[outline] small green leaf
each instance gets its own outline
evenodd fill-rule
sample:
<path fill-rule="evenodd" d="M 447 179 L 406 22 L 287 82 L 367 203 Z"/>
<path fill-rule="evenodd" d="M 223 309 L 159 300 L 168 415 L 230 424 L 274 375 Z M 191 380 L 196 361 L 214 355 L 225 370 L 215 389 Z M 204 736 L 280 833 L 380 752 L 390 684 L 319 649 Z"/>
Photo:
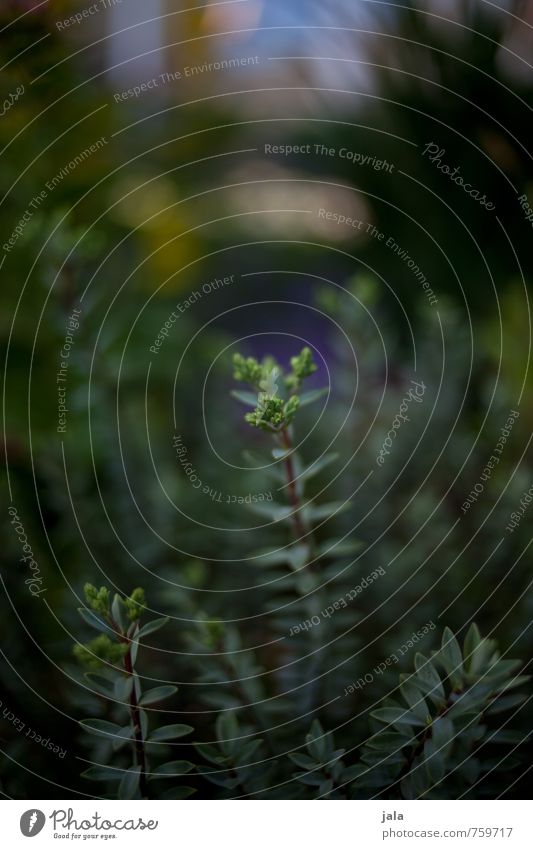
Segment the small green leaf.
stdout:
<path fill-rule="evenodd" d="M 287 549 L 287 560 L 291 569 L 294 571 L 298 571 L 304 567 L 308 563 L 310 556 L 310 552 L 309 547 L 305 544 L 296 544 Z"/>
<path fill-rule="evenodd" d="M 415 667 L 417 671 L 417 677 L 422 685 L 425 694 L 430 696 L 434 702 L 438 705 L 445 702 L 445 693 L 440 676 L 430 660 L 420 653 L 416 653 L 415 658 Z"/>
<path fill-rule="evenodd" d="M 121 727 L 113 742 L 113 750 L 117 751 L 121 748 L 134 737 L 134 730 L 131 724 Z"/>
<path fill-rule="evenodd" d="M 95 613 L 85 608 L 79 607 L 78 611 L 83 620 L 93 628 L 112 637 L 116 637 L 116 634 L 110 626 L 99 616 Z"/>
<path fill-rule="evenodd" d="M 395 752 L 400 749 L 415 742 L 415 738 L 396 731 L 383 731 L 374 735 L 367 741 L 366 745 L 370 748 Z"/>
<path fill-rule="evenodd" d="M 435 744 L 435 748 L 442 752 L 443 757 L 446 758 L 452 746 L 455 734 L 453 723 L 447 716 L 443 715 L 434 720 L 431 726 L 431 737 Z"/>
<path fill-rule="evenodd" d="M 147 739 L 148 743 L 165 741 L 175 739 L 187 735 L 195 729 L 187 724 L 173 724 L 175 725 L 162 726 L 154 730 Z"/>
<path fill-rule="evenodd" d="M 298 766 L 303 769 L 313 770 L 317 768 L 320 764 L 314 759 L 309 756 L 302 753 L 289 753 L 289 758 Z"/>
<path fill-rule="evenodd" d="M 283 521 L 289 518 L 294 511 L 293 507 L 276 503 L 262 502 L 264 503 L 256 503 L 248 504 L 248 509 L 257 514 L 265 517 L 275 522 Z"/>
<path fill-rule="evenodd" d="M 159 702 L 173 695 L 177 692 L 178 688 L 171 685 L 166 685 L 150 689 L 145 692 L 140 699 L 139 704 L 143 706 Z"/>
<path fill-rule="evenodd" d="M 351 555 L 362 549 L 363 543 L 356 540 L 331 539 L 322 543 L 317 547 L 316 552 L 317 557 L 339 558 L 339 557 Z"/>
<path fill-rule="evenodd" d="M 115 693 L 113 681 L 100 675 L 97 673 L 86 673 L 85 676 L 100 695 L 111 698 L 113 698 Z"/>
<path fill-rule="evenodd" d="M 382 722 L 389 724 L 413 726 L 423 727 L 427 724 L 417 714 L 412 711 L 399 708 L 389 708 L 380 708 L 370 713 L 370 716 Z"/>
<path fill-rule="evenodd" d="M 445 772 L 445 762 L 441 751 L 437 751 L 434 740 L 430 738 L 424 742 L 424 760 L 429 778 L 432 784 L 437 784 L 444 778 Z"/>
<path fill-rule="evenodd" d="M 510 730 L 506 730 L 504 729 L 489 735 L 487 739 L 487 743 L 510 744 L 522 744 L 528 741 L 530 735 L 521 732 Z"/>
<path fill-rule="evenodd" d="M 130 644 L 130 653 L 132 666 L 135 666 L 137 659 L 138 652 L 139 648 L 139 643 L 138 639 L 133 639 Z"/>
<path fill-rule="evenodd" d="M 300 403 L 300 407 L 302 407 L 312 403 L 318 400 L 329 392 L 328 388 L 325 387 L 320 389 L 312 390 L 303 393 L 299 395 Z"/>
<path fill-rule="evenodd" d="M 412 712 L 421 720 L 425 723 L 429 713 L 428 707 L 419 690 L 410 680 L 404 680 L 400 687 L 401 693 Z"/>
<path fill-rule="evenodd" d="M 226 757 L 215 747 L 205 743 L 195 744 L 195 748 L 198 753 L 207 760 L 218 766 L 222 765 L 226 761 Z"/>
<path fill-rule="evenodd" d="M 454 688 L 458 688 L 462 686 L 463 680 L 462 676 L 463 668 L 463 662 L 461 650 L 456 638 L 450 628 L 446 627 L 443 633 L 442 642 L 439 656 Z"/>
<path fill-rule="evenodd" d="M 479 671 L 476 667 L 476 652 L 482 641 L 481 635 L 476 624 L 472 623 L 468 630 L 464 640 L 464 656 L 466 668 L 472 673 Z"/>
<path fill-rule="evenodd" d="M 171 619 L 168 617 L 164 617 L 157 619 L 153 620 L 145 624 L 139 631 L 137 635 L 137 640 L 141 639 L 165 626 Z"/>
<path fill-rule="evenodd" d="M 327 759 L 328 745 L 327 735 L 324 732 L 319 720 L 314 720 L 311 726 L 310 730 L 306 736 L 306 740 L 307 748 L 311 756 L 321 763 Z"/>
<path fill-rule="evenodd" d="M 155 769 L 149 776 L 150 779 L 173 777 L 178 777 L 191 772 L 194 768 L 194 764 L 188 761 L 182 760 L 177 760 L 165 763 Z"/>
<path fill-rule="evenodd" d="M 215 727 L 218 741 L 223 752 L 229 755 L 234 753 L 239 747 L 241 741 L 238 739 L 240 734 L 239 725 L 234 711 L 227 711 L 219 714 L 216 721 Z"/>
<path fill-rule="evenodd" d="M 148 717 L 146 712 L 142 708 L 139 710 L 140 724 L 141 732 L 143 739 L 146 739 L 148 735 Z"/>
<path fill-rule="evenodd" d="M 128 625 L 125 612 L 124 605 L 121 598 L 118 594 L 115 594 L 113 600 L 111 607 L 111 613 L 113 620 L 117 625 L 121 632 L 124 633 L 127 629 Z"/>
<path fill-rule="evenodd" d="M 118 676 L 115 682 L 114 695 L 117 700 L 124 703 L 128 701 L 132 692 L 133 686 L 133 678 L 130 674 L 126 676 Z"/>
<path fill-rule="evenodd" d="M 246 391 L 236 390 L 232 390 L 230 395 L 243 404 L 250 407 L 255 408 L 258 402 L 258 394 Z"/>
<path fill-rule="evenodd" d="M 167 800 L 176 800 L 188 798 L 196 792 L 196 789 L 194 788 L 182 786 L 177 786 L 164 791 L 159 797 L 160 799 Z"/>
<path fill-rule="evenodd" d="M 321 772 L 317 772 L 301 773 L 298 772 L 293 774 L 294 778 L 298 780 L 301 783 L 311 786 L 318 786 L 324 781 L 324 777 Z"/>
<path fill-rule="evenodd" d="M 245 765 L 250 763 L 256 752 L 261 746 L 263 741 L 260 739 L 258 740 L 253 740 L 249 741 L 239 748 L 239 750 L 235 756 L 235 765 Z"/>
<path fill-rule="evenodd" d="M 304 480 L 308 480 L 321 472 L 325 468 L 333 462 L 338 459 L 339 455 L 338 453 L 329 453 L 319 458 L 307 467 L 302 470 L 301 476 Z"/>
<path fill-rule="evenodd" d="M 110 739 L 118 736 L 121 731 L 121 726 L 113 722 L 96 718 L 85 719 L 80 721 L 80 725 L 88 732 L 97 736 L 102 736 Z"/>
<path fill-rule="evenodd" d="M 118 799 L 130 799 L 139 798 L 139 787 L 141 768 L 140 766 L 134 766 L 127 770 L 124 774 L 119 786 L 118 795 Z"/>
<path fill-rule="evenodd" d="M 351 505 L 349 501 L 342 502 L 338 501 L 324 504 L 316 505 L 310 502 L 307 503 L 304 508 L 305 514 L 309 521 L 318 521 L 330 519 L 344 511 L 350 508 Z"/>
<path fill-rule="evenodd" d="M 121 781 L 124 774 L 124 770 L 105 766 L 94 766 L 96 767 L 91 767 L 81 773 L 81 777 L 85 778 L 92 781 Z"/>
<path fill-rule="evenodd" d="M 486 711 L 486 715 L 493 715 L 507 711 L 522 704 L 527 700 L 527 695 L 518 693 L 507 696 L 500 696 L 491 703 L 490 708 Z"/>

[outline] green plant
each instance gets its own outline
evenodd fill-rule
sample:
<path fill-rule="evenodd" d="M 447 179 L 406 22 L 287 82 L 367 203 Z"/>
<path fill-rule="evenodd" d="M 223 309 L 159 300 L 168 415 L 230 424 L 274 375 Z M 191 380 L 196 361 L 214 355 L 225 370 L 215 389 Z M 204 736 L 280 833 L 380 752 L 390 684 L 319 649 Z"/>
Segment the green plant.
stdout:
<path fill-rule="evenodd" d="M 144 691 L 136 666 L 141 641 L 161 628 L 168 622 L 168 617 L 154 619 L 141 626 L 140 619 L 146 607 L 144 589 L 136 588 L 127 598 L 115 593 L 112 601 L 107 587 L 97 588 L 88 583 L 84 588 L 87 607 L 79 608 L 79 613 L 87 624 L 102 633 L 87 644 L 75 644 L 73 651 L 78 661 L 89 670 L 84 674 L 92 689 L 105 700 L 106 706 L 119 721 L 100 718 L 83 719 L 80 723 L 84 730 L 105 741 L 104 747 L 97 752 L 97 756 L 105 760 L 128 744 L 134 762 L 129 766 L 100 763 L 89 768 L 82 775 L 85 779 L 118 783 L 118 799 L 147 798 L 152 795 L 152 780 L 182 777 L 195 767 L 188 761 L 169 761 L 161 763 L 151 771 L 150 755 L 157 757 L 163 743 L 188 735 L 194 728 L 184 724 L 162 725 L 150 731 L 147 708 L 175 694 L 178 689 L 172 685 L 163 685 Z M 157 794 L 157 798 L 184 798 L 194 792 L 193 788 L 178 786 Z"/>
<path fill-rule="evenodd" d="M 199 766 L 198 771 L 205 776 L 207 780 L 224 789 L 226 797 L 243 794 L 245 795 L 268 789 L 268 779 L 272 769 L 261 760 L 261 749 L 264 742 L 260 739 L 250 739 L 252 729 L 240 725 L 235 712 L 230 711 L 219 714 L 215 726 L 216 742 L 212 744 L 196 744 L 195 748 L 202 757 L 209 762 L 210 766 Z M 253 759 L 258 759 L 259 763 L 255 763 Z"/>
<path fill-rule="evenodd" d="M 295 631 L 308 641 L 308 663 L 300 663 L 301 671 L 291 668 L 293 690 L 302 689 L 298 708 L 302 713 L 312 710 L 319 700 L 321 681 L 320 638 L 317 626 L 325 622 L 322 612 L 323 586 L 335 581 L 341 571 L 340 560 L 359 550 L 360 544 L 355 540 L 332 538 L 319 539 L 317 532 L 349 506 L 349 500 L 318 504 L 307 493 L 309 483 L 338 458 L 336 453 L 325 453 L 306 466 L 295 445 L 294 420 L 303 408 L 319 400 L 329 391 L 325 388 L 302 391 L 304 382 L 317 371 L 310 348 L 304 347 L 299 354 L 290 358 L 290 371 L 286 372 L 271 356 L 259 363 L 255 358 L 234 354 L 234 379 L 247 383 L 250 389 L 233 391 L 233 396 L 242 403 L 254 408 L 244 416 L 247 423 L 268 433 L 274 442 L 268 472 L 279 485 L 283 500 L 249 505 L 252 510 L 286 529 L 285 537 L 277 547 L 258 550 L 252 554 L 254 565 L 268 569 L 285 567 L 281 573 L 271 571 L 269 576 L 272 584 L 279 579 L 284 595 L 270 600 L 268 604 L 273 620 L 287 633 L 294 624 Z M 286 611 L 279 618 L 278 607 Z"/>
<path fill-rule="evenodd" d="M 293 774 L 294 779 L 305 786 L 317 787 L 316 791 L 319 796 L 327 796 L 331 798 L 347 798 L 348 786 L 353 779 L 359 772 L 358 765 L 346 766 L 342 758 L 347 749 L 342 748 L 336 748 L 332 732 L 325 733 L 319 720 L 314 720 L 306 737 L 306 753 L 294 752 L 289 754 L 290 760 L 302 770 Z"/>
<path fill-rule="evenodd" d="M 528 676 L 516 674 L 522 661 L 501 658 L 494 639 L 482 638 L 476 625 L 472 624 L 467 632 L 462 650 L 450 628 L 444 628 L 441 646 L 430 659 L 419 653 L 415 657 L 415 673 L 400 675 L 399 691 L 404 703 L 387 698 L 381 707 L 370 714 L 373 733 L 363 746 L 354 788 L 359 791 L 381 793 L 391 798 L 456 798 L 468 794 L 469 788 L 490 780 L 491 772 L 504 764 L 507 770 L 522 763 L 513 750 L 526 741 L 527 735 L 506 728 L 507 722 L 499 724 L 500 713 L 519 710 L 528 697 L 513 691 L 529 680 Z M 493 748 L 499 744 L 508 744 L 514 747 L 505 757 L 495 754 Z"/>

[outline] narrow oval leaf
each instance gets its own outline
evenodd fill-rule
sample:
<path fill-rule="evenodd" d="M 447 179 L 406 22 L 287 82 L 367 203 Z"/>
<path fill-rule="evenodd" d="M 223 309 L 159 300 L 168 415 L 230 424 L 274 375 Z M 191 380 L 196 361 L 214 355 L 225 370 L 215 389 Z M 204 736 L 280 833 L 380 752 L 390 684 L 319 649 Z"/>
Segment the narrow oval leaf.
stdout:
<path fill-rule="evenodd" d="M 255 408 L 258 402 L 258 398 L 257 394 L 251 392 L 238 390 L 232 390 L 230 395 L 243 404 L 247 406 Z"/>
<path fill-rule="evenodd" d="M 94 766 L 96 767 L 91 767 L 81 773 L 81 777 L 85 778 L 92 781 L 121 781 L 124 774 L 124 770 L 105 766 Z"/>
<path fill-rule="evenodd" d="M 147 739 L 147 742 L 160 742 L 175 739 L 187 735 L 195 729 L 187 724 L 175 724 L 173 725 L 163 726 L 153 731 Z"/>
<path fill-rule="evenodd" d="M 158 619 L 153 620 L 145 624 L 139 631 L 137 635 L 137 640 L 138 640 L 158 630 L 163 627 L 170 621 L 170 617 L 163 617 Z"/>
<path fill-rule="evenodd" d="M 77 609 L 80 615 L 88 625 L 97 630 L 110 636 L 117 636 L 113 630 L 103 619 L 93 612 L 85 608 L 81 607 Z"/>
<path fill-rule="evenodd" d="M 118 795 L 119 799 L 129 799 L 138 798 L 139 787 L 141 768 L 140 766 L 136 766 L 127 770 L 124 774 L 119 786 Z"/>
<path fill-rule="evenodd" d="M 339 457 L 339 453 L 332 452 L 321 457 L 315 461 L 303 470 L 301 476 L 306 480 L 311 478 L 320 473 L 325 468 L 333 462 Z"/>
<path fill-rule="evenodd" d="M 96 718 L 85 719 L 80 721 L 80 725 L 87 731 L 98 736 L 113 738 L 119 735 L 121 731 L 121 726 L 115 723 L 109 721 Z"/>
<path fill-rule="evenodd" d="M 299 396 L 300 402 L 299 406 L 302 407 L 312 403 L 318 400 L 329 392 L 328 387 L 323 388 L 309 391 L 303 393 Z"/>
<path fill-rule="evenodd" d="M 178 777 L 191 772 L 195 768 L 193 763 L 183 760 L 178 760 L 174 761 L 168 762 L 158 767 L 150 774 L 149 778 L 152 779 L 170 777 Z"/>
<path fill-rule="evenodd" d="M 165 685 L 148 690 L 141 697 L 139 704 L 144 706 L 158 702 L 170 697 L 176 693 L 178 689 L 177 687 L 170 685 Z"/>
<path fill-rule="evenodd" d="M 196 792 L 195 788 L 182 786 L 180 787 L 174 787 L 167 790 L 162 793 L 159 797 L 161 799 L 172 800 L 176 800 L 188 798 Z"/>
<path fill-rule="evenodd" d="M 119 595 L 115 593 L 111 608 L 111 614 L 114 621 L 117 625 L 122 633 L 125 633 L 128 625 L 123 602 Z"/>
<path fill-rule="evenodd" d="M 131 675 L 126 676 L 121 676 L 117 678 L 115 682 L 114 693 L 116 699 L 122 702 L 127 702 L 131 695 L 133 688 L 133 679 Z"/>

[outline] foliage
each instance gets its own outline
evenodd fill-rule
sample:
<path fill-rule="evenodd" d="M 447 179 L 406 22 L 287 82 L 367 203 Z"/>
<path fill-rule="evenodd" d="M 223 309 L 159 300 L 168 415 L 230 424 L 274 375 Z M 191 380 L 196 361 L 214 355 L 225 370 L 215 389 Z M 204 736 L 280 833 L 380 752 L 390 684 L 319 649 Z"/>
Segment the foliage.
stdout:
<path fill-rule="evenodd" d="M 462 650 L 450 628 L 444 628 L 441 647 L 428 658 L 419 652 L 415 657 L 415 673 L 400 676 L 399 694 L 405 704 L 390 698 L 385 699 L 380 708 L 370 713 L 373 734 L 362 747 L 361 761 L 354 787 L 363 792 L 384 793 L 388 796 L 406 798 L 461 798 L 475 792 L 477 785 L 490 784 L 491 774 L 503 766 L 509 771 L 525 762 L 516 748 L 527 741 L 527 735 L 511 730 L 507 727 L 528 697 L 513 691 L 528 681 L 530 677 L 516 674 L 521 665 L 519 660 L 504 659 L 497 650 L 495 640 L 482 637 L 473 623 L 466 634 Z M 493 751 L 500 743 L 510 748 L 501 756 Z M 510 719 L 500 720 L 500 713 L 511 713 Z"/>
<path fill-rule="evenodd" d="M 140 619 L 146 606 L 144 590 L 138 587 L 127 598 L 115 593 L 112 601 L 107 587 L 98 589 L 89 583 L 84 588 L 87 605 L 78 611 L 87 624 L 103 633 L 86 645 L 76 644 L 73 649 L 77 659 L 91 670 L 85 674 L 87 686 L 100 695 L 118 721 L 99 718 L 83 719 L 80 724 L 86 732 L 106 741 L 106 752 L 100 751 L 99 757 L 104 761 L 129 743 L 133 762 L 129 767 L 109 765 L 100 762 L 84 771 L 81 776 L 91 781 L 118 782 L 118 798 L 127 799 L 148 798 L 153 795 L 151 782 L 156 779 L 179 779 L 194 768 L 189 761 L 164 761 L 152 769 L 150 760 L 160 760 L 161 745 L 190 734 L 194 728 L 185 724 L 169 724 L 151 728 L 147 709 L 174 695 L 178 689 L 173 685 L 164 685 L 145 690 L 137 670 L 137 658 L 141 642 L 168 623 L 168 617 L 150 620 L 141 626 Z M 185 798 L 195 790 L 180 784 L 157 794 L 157 798 Z"/>

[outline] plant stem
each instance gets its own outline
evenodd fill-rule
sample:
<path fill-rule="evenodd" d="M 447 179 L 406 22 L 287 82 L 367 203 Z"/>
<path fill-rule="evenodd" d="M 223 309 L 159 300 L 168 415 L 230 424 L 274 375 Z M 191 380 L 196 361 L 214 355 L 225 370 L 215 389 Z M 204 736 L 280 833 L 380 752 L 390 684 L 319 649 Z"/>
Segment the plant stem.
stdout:
<path fill-rule="evenodd" d="M 140 772 L 139 786 L 142 797 L 146 797 L 147 793 L 146 780 L 146 761 L 145 748 L 140 718 L 140 710 L 135 689 L 135 681 L 134 679 L 129 699 L 131 719 L 134 730 L 134 746 L 136 765 L 141 767 Z M 133 678 L 134 671 L 131 656 L 131 650 L 129 649 L 124 658 L 124 667 L 127 674 Z"/>
<path fill-rule="evenodd" d="M 311 576 L 316 570 L 319 562 L 309 563 L 313 559 L 314 539 L 312 530 L 302 519 L 303 502 L 299 494 L 295 478 L 296 474 L 292 454 L 293 445 L 288 428 L 284 428 L 280 433 L 281 442 L 287 453 L 284 459 L 284 463 L 288 494 L 288 500 L 294 512 L 291 516 L 295 542 L 303 541 L 307 548 L 307 555 L 305 567 Z M 320 647 L 317 629 L 312 629 L 310 637 L 312 652 L 309 672 L 311 678 L 315 678 L 309 682 L 306 711 L 314 705 L 319 698 L 320 684 L 318 676 L 320 665 L 318 653 Z M 317 612 L 314 608 L 320 609 L 315 591 L 311 594 L 308 589 L 300 591 L 306 596 L 305 603 L 307 614 L 310 618 Z"/>
<path fill-rule="evenodd" d="M 295 477 L 295 472 L 292 454 L 288 453 L 284 459 L 285 472 L 287 481 L 288 496 L 289 502 L 294 511 L 291 517 L 295 533 L 295 541 L 309 536 L 309 531 L 304 524 L 302 517 L 302 503 L 298 493 Z M 287 452 L 292 452 L 292 441 L 288 429 L 284 428 L 280 434 L 283 445 Z M 308 543 L 310 546 L 310 539 Z"/>

